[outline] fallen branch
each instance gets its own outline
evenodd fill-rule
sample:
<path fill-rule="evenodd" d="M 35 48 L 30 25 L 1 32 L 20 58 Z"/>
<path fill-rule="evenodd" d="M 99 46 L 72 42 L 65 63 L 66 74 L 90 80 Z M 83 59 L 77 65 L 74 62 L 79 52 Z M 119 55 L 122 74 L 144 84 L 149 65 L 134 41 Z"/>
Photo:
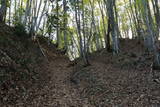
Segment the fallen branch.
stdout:
<path fill-rule="evenodd" d="M 45 56 L 45 51 L 44 53 L 43 49 L 40 44 L 38 38 L 37 41 L 39 47 L 42 54 L 46 59 L 48 61 L 49 61 L 46 55 Z"/>

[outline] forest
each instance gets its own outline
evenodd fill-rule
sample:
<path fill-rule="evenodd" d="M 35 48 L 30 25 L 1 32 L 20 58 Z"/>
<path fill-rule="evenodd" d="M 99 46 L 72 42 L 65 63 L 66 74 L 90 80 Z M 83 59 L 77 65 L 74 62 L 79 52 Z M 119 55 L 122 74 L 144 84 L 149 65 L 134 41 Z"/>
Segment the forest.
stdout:
<path fill-rule="evenodd" d="M 0 0 L 0 107 L 160 107 L 160 0 Z"/>

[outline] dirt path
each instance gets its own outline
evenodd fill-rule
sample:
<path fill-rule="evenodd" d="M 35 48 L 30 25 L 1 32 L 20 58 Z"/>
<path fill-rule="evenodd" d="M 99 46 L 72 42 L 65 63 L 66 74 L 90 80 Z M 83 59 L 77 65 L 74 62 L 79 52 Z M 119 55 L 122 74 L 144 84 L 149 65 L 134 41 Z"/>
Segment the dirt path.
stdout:
<path fill-rule="evenodd" d="M 25 86 L 28 88 L 25 90 L 20 89 L 16 91 L 25 91 L 19 93 L 25 94 L 17 98 L 9 96 L 10 100 L 10 104 L 6 103 L 2 104 L 2 107 L 111 107 L 120 106 L 128 107 L 133 106 L 137 107 L 148 106 L 159 107 L 160 103 L 160 85 L 151 80 L 149 70 L 143 65 L 140 66 L 141 63 L 138 63 L 138 69 L 132 65 L 126 65 L 125 63 L 125 68 L 122 66 L 125 61 L 128 63 L 128 57 L 126 58 L 123 56 L 113 57 L 109 56 L 98 56 L 90 59 L 91 65 L 87 67 L 81 66 L 81 62 L 78 62 L 77 66 L 75 66 L 76 72 L 73 73 L 73 67 L 68 67 L 70 62 L 66 57 L 56 56 L 49 58 L 49 62 L 47 64 L 45 61 L 39 66 L 37 71 L 40 76 L 36 81 L 27 81 L 27 83 L 30 82 L 31 86 Z M 121 62 L 117 63 L 119 57 L 122 57 L 123 60 Z M 74 83 L 71 79 L 75 80 L 79 83 Z M 10 93 L 15 90 L 8 89 Z M 9 95 L 15 95 L 18 93 L 14 92 L 15 93 Z"/>
<path fill-rule="evenodd" d="M 49 77 L 49 82 L 48 82 L 40 89 L 35 93 L 37 94 L 35 98 L 31 102 L 31 104 L 27 104 L 28 106 L 39 107 L 88 107 L 87 100 L 83 99 L 83 102 L 82 100 L 77 89 L 76 88 L 69 80 L 71 72 L 73 71 L 73 68 L 71 67 L 67 67 L 69 61 L 63 58 L 59 58 L 52 60 L 46 68 L 46 71 L 47 77 Z"/>

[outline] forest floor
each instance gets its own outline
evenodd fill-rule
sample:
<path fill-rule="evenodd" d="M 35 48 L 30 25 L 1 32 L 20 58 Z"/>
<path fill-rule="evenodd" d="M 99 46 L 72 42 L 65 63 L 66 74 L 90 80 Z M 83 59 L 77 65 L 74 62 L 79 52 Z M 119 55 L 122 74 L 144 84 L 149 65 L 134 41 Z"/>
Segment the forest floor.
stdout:
<path fill-rule="evenodd" d="M 14 38 L 9 37 L 14 35 L 11 31 L 15 29 L 6 26 L 6 28 L 0 26 L 0 83 L 0 107 L 133 107 L 160 107 L 160 82 L 155 81 L 158 77 L 160 72 L 155 71 L 157 77 L 153 77 L 151 68 L 153 57 L 152 55 L 148 55 L 144 53 L 144 47 L 142 44 L 138 44 L 136 40 L 121 40 L 121 51 L 119 55 L 113 55 L 103 50 L 94 53 L 89 56 L 90 66 L 86 67 L 83 66 L 83 62 L 79 59 L 74 62 L 69 61 L 67 57 L 52 47 L 47 47 L 46 44 L 42 46 L 48 60 L 42 55 L 37 44 L 25 42 L 15 36 Z M 28 46 L 26 48 L 26 44 L 31 44 Z M 9 32 L 5 32 L 7 28 Z M 9 36 L 2 36 L 7 35 Z"/>

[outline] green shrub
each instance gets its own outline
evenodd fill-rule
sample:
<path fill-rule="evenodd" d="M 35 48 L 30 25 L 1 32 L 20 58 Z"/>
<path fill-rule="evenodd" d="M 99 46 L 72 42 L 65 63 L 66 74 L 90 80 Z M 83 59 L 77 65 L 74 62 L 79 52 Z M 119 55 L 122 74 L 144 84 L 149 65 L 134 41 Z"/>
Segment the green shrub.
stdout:
<path fill-rule="evenodd" d="M 29 36 L 27 33 L 27 32 L 24 25 L 20 23 L 19 23 L 15 25 L 15 34 L 20 37 L 23 37 L 28 38 Z"/>

